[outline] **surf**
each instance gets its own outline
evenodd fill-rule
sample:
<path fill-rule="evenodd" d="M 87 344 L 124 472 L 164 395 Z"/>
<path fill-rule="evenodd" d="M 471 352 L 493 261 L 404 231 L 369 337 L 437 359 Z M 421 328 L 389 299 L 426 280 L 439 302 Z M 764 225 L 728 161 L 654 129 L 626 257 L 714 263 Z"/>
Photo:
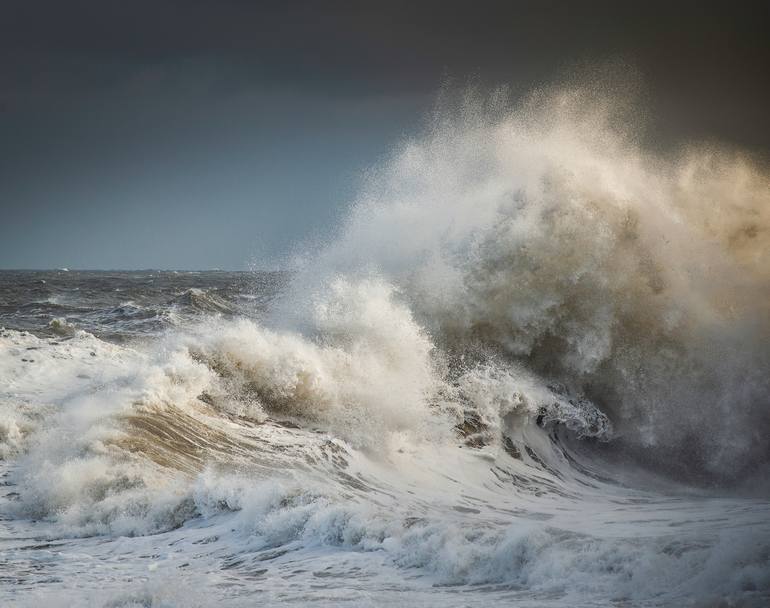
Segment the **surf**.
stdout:
<path fill-rule="evenodd" d="M 162 276 L 151 289 L 131 275 L 100 282 L 105 293 L 133 303 L 129 314 L 105 295 L 96 310 L 60 319 L 23 319 L 0 335 L 0 458 L 8 493 L 0 505 L 11 544 L 10 577 L 43 597 L 54 589 L 27 569 L 24 554 L 43 560 L 48 550 L 28 536 L 63 544 L 73 555 L 86 546 L 105 564 L 123 554 L 153 574 L 139 592 L 111 579 L 110 592 L 126 602 L 209 601 L 224 587 L 234 602 L 250 603 L 258 591 L 303 605 L 307 590 L 320 584 L 328 603 L 357 598 L 356 585 L 398 603 L 397 586 L 452 606 L 480 588 L 500 601 L 537 601 L 546 605 L 590 605 L 598 597 L 644 606 L 723 597 L 760 606 L 770 591 L 768 502 L 760 482 L 768 461 L 769 373 L 769 173 L 758 160 L 710 145 L 662 155 L 646 148 L 633 114 L 607 90 L 562 86 L 540 90 L 515 103 L 504 92 L 444 94 L 421 134 L 401 142 L 365 179 L 347 217 L 328 238 L 301 247 L 287 276 L 255 274 L 250 282 L 217 276 Z M 161 580 L 193 580 L 204 572 L 215 580 L 203 599 L 169 594 Z M 82 557 L 52 562 L 56 575 L 100 587 Z M 150 326 L 136 308 L 164 321 Z M 65 281 L 92 281 L 69 272 Z M 66 601 L 86 601 L 74 589 Z"/>

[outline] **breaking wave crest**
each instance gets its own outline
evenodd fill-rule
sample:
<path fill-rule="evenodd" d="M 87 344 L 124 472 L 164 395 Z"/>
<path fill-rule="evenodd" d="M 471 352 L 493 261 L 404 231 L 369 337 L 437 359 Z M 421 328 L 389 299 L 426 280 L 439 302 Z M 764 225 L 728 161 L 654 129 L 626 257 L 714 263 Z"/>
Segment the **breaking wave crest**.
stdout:
<path fill-rule="evenodd" d="M 393 284 L 436 346 L 457 358 L 498 356 L 528 368 L 548 384 L 557 383 L 589 397 L 616 424 L 617 436 L 640 457 L 678 474 L 729 477 L 768 458 L 770 445 L 764 433 L 770 414 L 770 178 L 766 169 L 743 155 L 714 148 L 689 147 L 677 155 L 659 156 L 643 149 L 631 111 L 607 95 L 583 89 L 543 90 L 513 108 L 502 93 L 485 100 L 471 92 L 456 105 L 442 104 L 425 136 L 405 142 L 389 161 L 373 170 L 341 233 L 314 258 L 297 283 L 303 287 L 315 280 L 319 292 L 330 274 L 340 273 L 349 278 L 374 275 Z"/>

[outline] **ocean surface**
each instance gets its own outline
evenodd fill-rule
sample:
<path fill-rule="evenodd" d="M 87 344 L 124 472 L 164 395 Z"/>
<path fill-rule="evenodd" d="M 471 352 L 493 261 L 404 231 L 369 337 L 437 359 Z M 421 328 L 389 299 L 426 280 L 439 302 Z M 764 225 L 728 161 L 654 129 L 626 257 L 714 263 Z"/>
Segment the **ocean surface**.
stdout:
<path fill-rule="evenodd" d="M 597 101 L 572 90 L 533 97 L 523 108 L 467 98 L 459 108 L 443 108 L 425 133 L 404 143 L 370 175 L 335 234 L 298 248 L 291 272 L 0 271 L 0 606 L 291 606 L 762 607 L 770 605 L 770 288 L 770 192 L 767 172 L 742 156 L 710 148 L 663 159 L 642 150 Z"/>

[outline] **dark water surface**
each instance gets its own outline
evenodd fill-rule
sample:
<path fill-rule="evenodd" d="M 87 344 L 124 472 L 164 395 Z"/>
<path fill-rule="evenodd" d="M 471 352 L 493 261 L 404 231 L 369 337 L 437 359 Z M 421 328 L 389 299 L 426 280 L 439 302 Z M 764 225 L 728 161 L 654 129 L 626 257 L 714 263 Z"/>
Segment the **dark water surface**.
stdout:
<path fill-rule="evenodd" d="M 40 335 L 66 332 L 68 326 L 87 331 L 101 338 L 114 341 L 155 333 L 204 314 L 240 315 L 258 317 L 286 283 L 289 275 L 281 272 L 177 271 L 140 270 L 136 271 L 80 271 L 46 270 L 40 271 L 0 270 L 0 327 L 30 331 Z"/>

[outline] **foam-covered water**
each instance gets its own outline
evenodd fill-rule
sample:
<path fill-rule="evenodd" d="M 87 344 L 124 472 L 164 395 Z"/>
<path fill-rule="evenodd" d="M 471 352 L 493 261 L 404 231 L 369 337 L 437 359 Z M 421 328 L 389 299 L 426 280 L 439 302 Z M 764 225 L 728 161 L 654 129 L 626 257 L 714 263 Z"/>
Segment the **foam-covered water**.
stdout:
<path fill-rule="evenodd" d="M 610 101 L 574 89 L 537 94 L 513 109 L 499 96 L 442 107 L 423 136 L 404 142 L 388 161 L 373 169 L 347 219 L 330 242 L 304 248 L 292 274 L 0 272 L 0 463 L 4 484 L 0 506 L 0 601 L 20 605 L 190 606 L 271 604 L 476 606 L 491 603 L 536 606 L 765 606 L 770 599 L 770 498 L 766 481 L 769 443 L 768 172 L 748 159 L 711 147 L 664 159 L 643 150 Z"/>

